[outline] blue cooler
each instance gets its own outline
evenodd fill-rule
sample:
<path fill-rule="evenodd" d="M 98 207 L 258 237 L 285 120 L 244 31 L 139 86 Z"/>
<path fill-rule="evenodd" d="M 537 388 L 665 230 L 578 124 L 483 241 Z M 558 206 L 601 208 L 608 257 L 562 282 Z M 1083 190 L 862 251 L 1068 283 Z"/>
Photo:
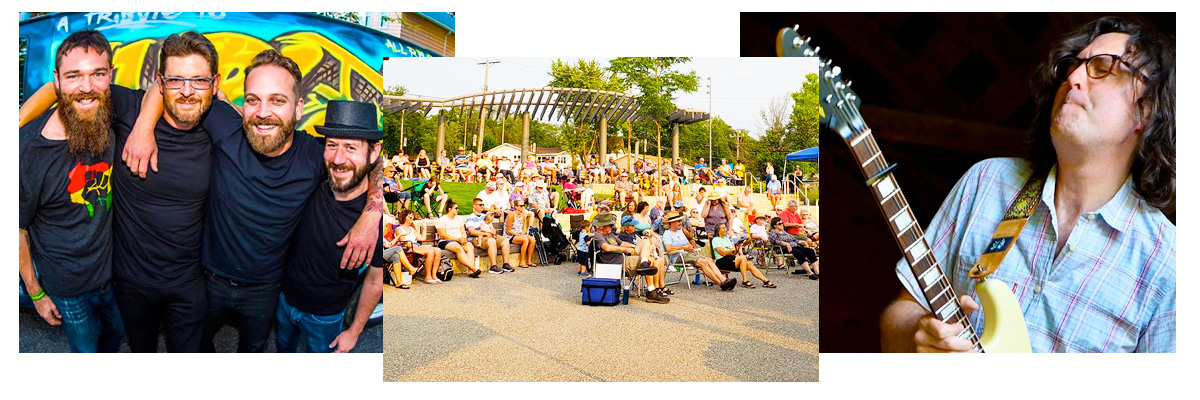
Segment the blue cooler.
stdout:
<path fill-rule="evenodd" d="M 617 305 L 620 301 L 620 292 L 621 284 L 619 279 L 591 278 L 586 278 L 582 280 L 582 287 L 581 292 L 583 305 L 589 305 L 594 306 L 598 305 L 605 306 L 612 306 Z"/>

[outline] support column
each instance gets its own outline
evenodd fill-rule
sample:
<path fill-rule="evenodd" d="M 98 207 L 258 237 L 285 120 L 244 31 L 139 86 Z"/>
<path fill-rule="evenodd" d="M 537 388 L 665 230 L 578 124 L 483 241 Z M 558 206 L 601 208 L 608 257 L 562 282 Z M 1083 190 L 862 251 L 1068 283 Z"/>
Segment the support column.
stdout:
<path fill-rule="evenodd" d="M 403 148 L 405 143 L 404 140 L 404 126 L 405 116 L 406 114 L 402 112 L 401 115 L 400 138 L 400 146 L 401 148 L 400 153 L 404 153 L 404 152 Z"/>
<path fill-rule="evenodd" d="M 436 162 L 437 158 L 444 149 L 445 144 L 446 122 L 446 118 L 444 113 L 439 112 L 438 119 L 436 149 L 431 158 Z"/>
<path fill-rule="evenodd" d="M 679 158 L 679 124 L 676 123 L 671 126 L 672 136 L 672 147 L 671 158 L 670 162 L 672 166 L 677 158 Z"/>
<path fill-rule="evenodd" d="M 488 113 L 488 109 L 486 107 L 482 109 L 480 117 L 480 124 L 478 136 L 476 146 L 476 154 L 483 154 L 483 144 L 484 130 L 486 118 Z"/>
<path fill-rule="evenodd" d="M 599 124 L 599 130 L 600 134 L 599 143 L 599 156 L 598 160 L 601 165 L 604 165 L 607 161 L 607 138 L 608 134 L 607 129 L 607 116 L 601 116 Z"/>
<path fill-rule="evenodd" d="M 529 145 L 529 141 L 530 115 L 528 112 L 522 113 L 522 125 L 521 148 L 521 159 L 518 161 L 523 163 L 528 155 Z"/>

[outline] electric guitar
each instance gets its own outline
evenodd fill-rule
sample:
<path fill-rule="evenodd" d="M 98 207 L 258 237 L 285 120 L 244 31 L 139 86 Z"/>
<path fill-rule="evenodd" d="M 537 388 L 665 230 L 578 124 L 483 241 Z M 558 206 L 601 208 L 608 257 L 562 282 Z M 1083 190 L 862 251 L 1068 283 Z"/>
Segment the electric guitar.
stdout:
<path fill-rule="evenodd" d="M 1032 352 L 1021 310 L 1013 294 L 1005 283 L 994 279 L 977 280 L 976 288 L 984 314 L 987 331 L 982 337 L 978 336 L 959 303 L 958 296 L 933 255 L 923 232 L 912 213 L 903 193 L 892 175 L 895 164 L 889 164 L 879 150 L 871 131 L 859 114 L 860 99 L 841 78 L 841 69 L 828 60 L 819 58 L 819 102 L 821 106 L 818 122 L 838 133 L 849 146 L 880 208 L 888 222 L 893 237 L 901 249 L 935 318 L 947 324 L 961 323 L 964 328 L 957 337 L 970 340 L 976 352 Z M 797 34 L 796 28 L 783 28 L 776 37 L 777 55 L 781 57 L 819 57 L 819 47 L 811 47 L 808 39 Z"/>

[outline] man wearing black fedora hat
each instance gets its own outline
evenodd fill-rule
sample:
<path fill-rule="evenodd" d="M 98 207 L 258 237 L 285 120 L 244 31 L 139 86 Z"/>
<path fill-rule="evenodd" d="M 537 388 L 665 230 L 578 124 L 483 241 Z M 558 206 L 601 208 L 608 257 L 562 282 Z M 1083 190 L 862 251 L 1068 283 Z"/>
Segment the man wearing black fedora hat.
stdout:
<path fill-rule="evenodd" d="M 367 200 L 369 183 L 365 178 L 380 155 L 382 132 L 377 129 L 376 106 L 370 103 L 334 100 L 327 104 L 325 124 L 314 129 L 325 136 L 324 161 L 329 178 L 314 191 L 300 213 L 300 219 L 293 236 L 276 314 L 276 347 L 279 352 L 295 352 L 302 336 L 309 352 L 346 352 L 354 347 L 358 337 L 378 302 L 382 291 L 382 249 L 379 243 L 368 265 L 349 270 L 340 268 L 340 253 L 336 242 L 355 224 Z M 362 288 L 354 318 L 347 330 L 342 331 L 344 311 L 360 280 Z"/>

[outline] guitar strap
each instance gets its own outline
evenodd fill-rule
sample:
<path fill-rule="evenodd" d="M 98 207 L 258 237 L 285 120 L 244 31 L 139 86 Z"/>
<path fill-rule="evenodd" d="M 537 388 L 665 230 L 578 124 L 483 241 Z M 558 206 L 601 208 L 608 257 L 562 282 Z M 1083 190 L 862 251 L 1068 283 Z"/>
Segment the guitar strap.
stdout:
<path fill-rule="evenodd" d="M 1010 205 L 987 247 L 969 274 L 972 279 L 982 280 L 997 270 L 1018 236 L 1035 210 L 1040 198 L 1047 175 L 1031 175 L 1012 204 Z"/>

